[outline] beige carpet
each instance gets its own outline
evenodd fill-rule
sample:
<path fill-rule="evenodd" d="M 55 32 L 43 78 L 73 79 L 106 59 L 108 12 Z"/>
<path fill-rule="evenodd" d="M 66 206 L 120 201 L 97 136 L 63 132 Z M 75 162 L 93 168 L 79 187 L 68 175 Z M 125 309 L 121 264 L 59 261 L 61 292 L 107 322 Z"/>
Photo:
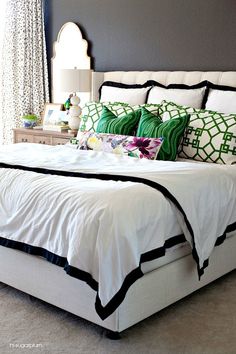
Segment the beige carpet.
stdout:
<path fill-rule="evenodd" d="M 120 341 L 111 341 L 105 337 L 105 331 L 99 327 L 55 307 L 38 300 L 5 285 L 0 283 L 0 354 L 16 353 L 23 354 L 27 353 L 70 354 L 80 353 L 87 354 L 133 353 L 138 354 L 152 353 L 169 354 L 236 354 L 236 270 L 210 285 L 131 328 L 125 331 Z M 24 344 L 41 345 L 37 348 L 23 348 Z"/>

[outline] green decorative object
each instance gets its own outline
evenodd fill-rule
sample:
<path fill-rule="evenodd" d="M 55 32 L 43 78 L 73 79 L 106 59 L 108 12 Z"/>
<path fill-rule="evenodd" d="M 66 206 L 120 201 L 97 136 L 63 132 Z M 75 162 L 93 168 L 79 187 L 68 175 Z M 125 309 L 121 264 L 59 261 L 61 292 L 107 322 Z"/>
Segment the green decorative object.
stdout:
<path fill-rule="evenodd" d="M 225 114 L 217 112 L 205 110 L 196 109 L 189 107 L 177 105 L 175 103 L 163 101 L 161 108 L 161 111 L 164 119 L 175 120 L 179 115 L 190 114 L 190 119 L 184 135 L 183 141 L 180 147 L 179 154 L 180 157 L 206 162 L 213 162 L 221 164 L 229 164 L 236 163 L 236 114 Z"/>
<path fill-rule="evenodd" d="M 127 114 L 120 117 L 118 117 L 106 107 L 103 107 L 102 113 L 99 121 L 97 127 L 96 132 L 99 133 L 120 134 L 118 135 L 135 135 L 135 131 L 137 128 L 141 113 L 141 109 Z"/>
<path fill-rule="evenodd" d="M 168 160 L 172 161 L 176 160 L 179 145 L 185 129 L 189 120 L 189 115 L 185 114 L 181 116 L 176 117 L 176 119 L 163 122 L 159 116 L 155 115 L 147 110 L 146 108 L 142 108 L 141 113 L 141 117 L 139 123 L 137 134 L 138 137 L 143 137 L 156 138 L 163 137 L 164 140 L 158 155 L 158 160 Z"/>
<path fill-rule="evenodd" d="M 71 106 L 71 99 L 73 96 L 73 94 L 70 94 L 67 100 L 65 101 L 64 106 L 65 110 L 69 111 L 69 110 Z"/>

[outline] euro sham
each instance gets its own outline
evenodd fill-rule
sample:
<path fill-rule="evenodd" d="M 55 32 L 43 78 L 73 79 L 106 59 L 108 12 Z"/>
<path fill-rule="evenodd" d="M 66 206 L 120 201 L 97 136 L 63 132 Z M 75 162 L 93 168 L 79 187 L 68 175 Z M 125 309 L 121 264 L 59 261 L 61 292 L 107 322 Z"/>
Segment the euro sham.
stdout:
<path fill-rule="evenodd" d="M 196 108 L 201 108 L 202 106 L 205 93 L 207 85 L 207 81 L 204 81 L 198 84 L 189 86 L 184 84 L 171 84 L 167 86 L 161 84 L 155 81 L 148 81 L 149 84 L 153 86 L 148 93 L 147 103 L 154 104 L 160 104 L 163 100 L 175 102 L 177 104 L 189 106 Z"/>
<path fill-rule="evenodd" d="M 204 109 L 220 112 L 226 114 L 236 114 L 236 88 L 234 87 L 219 85 L 215 85 L 211 83 L 208 83 L 208 89 L 206 93 L 205 100 L 205 104 Z"/>
<path fill-rule="evenodd" d="M 131 85 L 111 81 L 107 81 L 105 82 L 104 82 L 99 91 L 100 95 L 100 102 L 108 102 L 106 101 L 113 102 L 122 102 L 130 104 L 132 106 L 146 103 L 147 95 L 151 87 L 146 83 L 142 85 L 137 84 Z"/>

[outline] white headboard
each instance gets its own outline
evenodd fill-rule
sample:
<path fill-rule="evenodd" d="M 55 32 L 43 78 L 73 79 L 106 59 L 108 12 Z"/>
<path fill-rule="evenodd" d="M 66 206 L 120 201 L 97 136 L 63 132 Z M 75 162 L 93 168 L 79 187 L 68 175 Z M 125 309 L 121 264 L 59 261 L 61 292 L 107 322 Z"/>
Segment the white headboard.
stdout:
<path fill-rule="evenodd" d="M 99 98 L 99 94 L 98 92 L 99 88 L 104 81 L 112 81 L 129 84 L 142 84 L 149 80 L 153 80 L 157 81 L 162 84 L 166 85 L 171 84 L 184 84 L 191 85 L 196 84 L 202 81 L 207 80 L 215 84 L 225 85 L 230 86 L 236 87 L 236 71 L 227 71 L 223 72 L 207 71 L 203 72 L 199 71 L 126 71 L 113 71 L 109 72 L 93 72 L 92 77 L 92 90 L 91 99 L 96 102 Z"/>

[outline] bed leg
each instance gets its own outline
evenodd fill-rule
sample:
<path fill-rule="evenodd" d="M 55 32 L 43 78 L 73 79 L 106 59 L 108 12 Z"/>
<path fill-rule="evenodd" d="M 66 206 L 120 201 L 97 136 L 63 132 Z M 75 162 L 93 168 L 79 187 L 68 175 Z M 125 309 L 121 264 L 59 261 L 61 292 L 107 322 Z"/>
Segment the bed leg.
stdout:
<path fill-rule="evenodd" d="M 106 332 L 106 336 L 108 339 L 115 340 L 120 340 L 121 338 L 121 336 L 119 332 L 111 331 L 112 330 L 107 330 Z"/>

